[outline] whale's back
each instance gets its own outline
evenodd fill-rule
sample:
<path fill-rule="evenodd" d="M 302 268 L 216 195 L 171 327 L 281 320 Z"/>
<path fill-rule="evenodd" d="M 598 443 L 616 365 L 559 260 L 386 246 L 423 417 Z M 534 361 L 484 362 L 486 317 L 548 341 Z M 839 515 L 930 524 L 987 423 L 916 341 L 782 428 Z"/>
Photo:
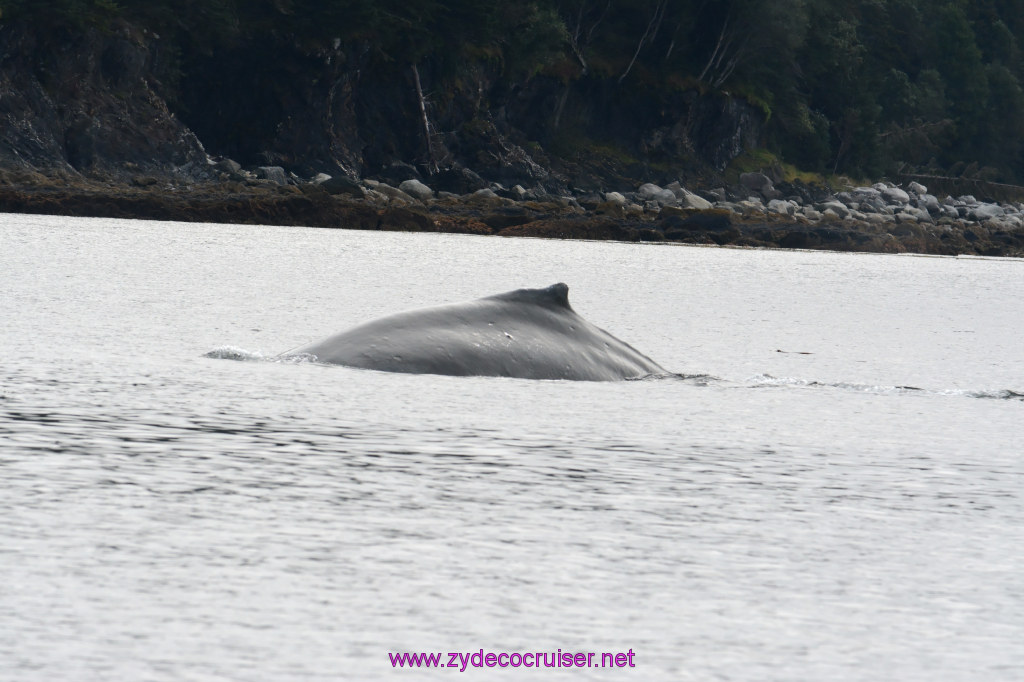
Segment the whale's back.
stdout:
<path fill-rule="evenodd" d="M 657 363 L 578 315 L 569 305 L 567 285 L 560 283 L 543 289 L 522 289 L 467 302 L 409 311 L 375 320 L 290 352 L 312 355 L 320 362 L 393 372 L 424 373 L 464 376 L 501 376 L 534 379 L 616 380 L 666 373 Z"/>

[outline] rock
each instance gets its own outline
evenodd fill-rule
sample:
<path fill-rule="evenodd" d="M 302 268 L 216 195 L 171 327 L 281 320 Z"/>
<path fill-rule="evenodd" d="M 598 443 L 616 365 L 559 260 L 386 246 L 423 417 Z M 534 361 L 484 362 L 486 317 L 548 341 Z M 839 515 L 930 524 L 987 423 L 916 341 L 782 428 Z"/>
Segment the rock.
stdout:
<path fill-rule="evenodd" d="M 908 204 L 910 200 L 909 195 L 904 190 L 894 187 L 888 187 L 881 191 L 882 197 L 891 204 Z"/>
<path fill-rule="evenodd" d="M 313 184 L 319 185 L 331 179 L 332 176 L 322 172 L 320 172 L 309 181 Z"/>
<path fill-rule="evenodd" d="M 229 158 L 224 158 L 213 164 L 213 168 L 215 171 L 220 173 L 237 174 L 241 171 L 241 165 L 235 161 Z"/>
<path fill-rule="evenodd" d="M 606 201 L 597 205 L 596 209 L 594 209 L 595 213 L 620 218 L 624 217 L 624 203 L 619 203 L 610 201 Z"/>
<path fill-rule="evenodd" d="M 454 167 L 439 172 L 431 177 L 431 185 L 439 190 L 461 195 L 468 194 L 487 187 L 487 182 L 476 173 L 468 168 Z"/>
<path fill-rule="evenodd" d="M 918 207 L 929 212 L 932 215 L 940 214 L 941 206 L 938 199 L 933 195 L 922 193 L 917 203 Z"/>
<path fill-rule="evenodd" d="M 681 207 L 701 210 L 709 210 L 713 208 L 713 204 L 709 201 L 683 188 L 679 197 L 679 203 Z"/>
<path fill-rule="evenodd" d="M 411 179 L 420 179 L 421 176 L 418 170 L 410 164 L 400 161 L 393 161 L 380 171 L 377 175 L 380 179 L 396 186 L 405 181 Z"/>
<path fill-rule="evenodd" d="M 529 194 L 527 190 L 520 185 L 516 184 L 510 191 L 513 199 L 517 201 L 524 201 L 529 198 Z"/>
<path fill-rule="evenodd" d="M 655 194 L 653 198 L 654 201 L 661 206 L 670 205 L 674 205 L 678 203 L 678 200 L 675 193 L 668 189 L 663 189 Z"/>
<path fill-rule="evenodd" d="M 604 198 L 606 202 L 617 204 L 621 206 L 625 206 L 627 202 L 625 197 L 621 193 L 617 192 L 609 192 L 604 194 Z"/>
<path fill-rule="evenodd" d="M 261 166 L 256 168 L 256 174 L 257 178 L 268 180 L 278 185 L 288 185 L 288 178 L 283 168 L 279 166 Z"/>
<path fill-rule="evenodd" d="M 818 206 L 818 209 L 827 215 L 828 211 L 832 211 L 833 215 L 838 218 L 843 219 L 849 216 L 850 212 L 847 206 L 838 201 L 828 201 Z"/>
<path fill-rule="evenodd" d="M 822 219 L 823 215 L 816 210 L 809 208 L 804 207 L 802 211 L 802 215 L 808 219 L 813 221 L 817 221 Z"/>
<path fill-rule="evenodd" d="M 789 201 L 777 199 L 769 200 L 768 207 L 769 212 L 781 215 L 793 215 L 796 209 L 795 205 Z"/>
<path fill-rule="evenodd" d="M 637 194 L 640 199 L 646 201 L 655 200 L 655 197 L 664 190 L 659 186 L 652 183 L 645 183 L 639 187 Z"/>
<path fill-rule="evenodd" d="M 927 187 L 924 186 L 916 182 L 911 182 L 907 187 L 908 190 L 918 195 L 923 195 L 927 194 Z"/>
<path fill-rule="evenodd" d="M 978 203 L 977 199 L 972 195 L 964 195 L 957 198 L 957 202 L 958 201 L 965 205 L 974 205 Z"/>
<path fill-rule="evenodd" d="M 982 222 L 989 219 L 999 218 L 1005 215 L 1005 210 L 1000 206 L 996 204 L 979 204 L 968 211 L 967 216 L 971 221 Z"/>
<path fill-rule="evenodd" d="M 882 192 L 874 187 L 858 187 L 851 191 L 852 198 L 858 202 L 871 201 L 882 201 Z"/>
<path fill-rule="evenodd" d="M 737 203 L 736 205 L 740 213 L 746 216 L 765 212 L 765 208 L 762 202 L 749 199 Z"/>
<path fill-rule="evenodd" d="M 769 192 L 775 189 L 771 180 L 766 174 L 756 172 L 742 173 L 740 176 L 740 183 L 749 190 L 764 194 L 767 190 Z"/>
<path fill-rule="evenodd" d="M 147 187 L 155 185 L 158 183 L 158 178 L 151 176 L 134 176 L 131 181 L 132 185 L 139 187 Z"/>
<path fill-rule="evenodd" d="M 366 196 L 366 191 L 359 182 L 343 175 L 338 175 L 327 179 L 318 183 L 320 187 L 332 195 L 350 195 L 358 197 L 362 197 Z"/>
<path fill-rule="evenodd" d="M 417 179 L 410 179 L 402 182 L 399 186 L 398 189 L 419 200 L 425 202 L 434 198 L 434 193 L 432 189 Z"/>
<path fill-rule="evenodd" d="M 416 204 L 417 200 L 407 193 L 400 189 L 380 181 L 375 189 L 389 198 L 389 204 L 394 200 L 407 204 Z"/>

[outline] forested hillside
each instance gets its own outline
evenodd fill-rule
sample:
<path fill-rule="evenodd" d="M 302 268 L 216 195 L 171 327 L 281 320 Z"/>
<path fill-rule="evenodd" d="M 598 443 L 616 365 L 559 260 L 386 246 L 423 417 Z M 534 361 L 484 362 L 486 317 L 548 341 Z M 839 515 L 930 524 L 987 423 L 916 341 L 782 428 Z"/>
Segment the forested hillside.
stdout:
<path fill-rule="evenodd" d="M 1024 0 L 537 0 L 530 2 L 479 0 L 0 0 L 0 26 L 29 25 L 59 41 L 128 24 L 144 32 L 149 85 L 214 154 L 316 168 L 315 159 L 333 159 L 345 169 L 376 168 L 400 157 L 435 172 L 452 160 L 482 156 L 471 138 L 498 132 L 533 157 L 586 158 L 587 149 L 603 150 L 605 157 L 657 168 L 659 163 L 722 166 L 742 150 L 722 147 L 739 133 L 802 169 L 872 178 L 913 171 L 1024 183 Z M 301 108 L 315 113 L 316 120 L 302 118 Z"/>

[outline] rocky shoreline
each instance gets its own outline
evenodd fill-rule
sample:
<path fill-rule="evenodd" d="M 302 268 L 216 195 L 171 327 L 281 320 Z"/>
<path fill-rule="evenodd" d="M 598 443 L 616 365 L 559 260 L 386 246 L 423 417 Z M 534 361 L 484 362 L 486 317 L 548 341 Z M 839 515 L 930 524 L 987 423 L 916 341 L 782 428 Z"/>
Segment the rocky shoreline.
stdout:
<path fill-rule="evenodd" d="M 503 236 L 682 243 L 724 246 L 871 252 L 1024 257 L 1024 203 L 981 201 L 972 196 L 937 197 L 916 181 L 899 188 L 889 182 L 837 191 L 816 185 L 774 182 L 764 173 L 745 173 L 736 186 L 691 191 L 676 182 L 663 187 L 648 182 L 630 191 L 582 192 L 553 195 L 538 187 L 487 185 L 469 171 L 437 178 L 408 177 L 402 181 L 400 167 L 389 178 L 356 180 L 343 176 L 301 179 L 277 166 L 245 170 L 228 159 L 212 164 L 207 183 L 137 175 L 130 185 L 77 178 L 49 179 L 32 173 L 0 177 L 0 212 L 231 223 L 293 225 L 371 230 L 445 232 Z"/>

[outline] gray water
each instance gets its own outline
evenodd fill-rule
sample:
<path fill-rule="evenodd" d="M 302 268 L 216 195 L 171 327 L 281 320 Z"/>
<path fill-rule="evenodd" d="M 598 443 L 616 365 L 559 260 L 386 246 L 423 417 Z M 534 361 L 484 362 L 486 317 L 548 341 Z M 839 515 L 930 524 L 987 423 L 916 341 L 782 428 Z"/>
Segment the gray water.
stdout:
<path fill-rule="evenodd" d="M 640 679 L 644 680 L 1024 680 L 1024 343 L 1024 261 L 795 252 L 3 215 L 0 229 L 0 680 Z M 278 353 L 383 314 L 565 281 L 576 311 L 685 377 L 600 384 L 394 374 L 271 360 Z M 635 652 L 634 669 L 392 669 L 388 652 L 460 652 Z"/>

